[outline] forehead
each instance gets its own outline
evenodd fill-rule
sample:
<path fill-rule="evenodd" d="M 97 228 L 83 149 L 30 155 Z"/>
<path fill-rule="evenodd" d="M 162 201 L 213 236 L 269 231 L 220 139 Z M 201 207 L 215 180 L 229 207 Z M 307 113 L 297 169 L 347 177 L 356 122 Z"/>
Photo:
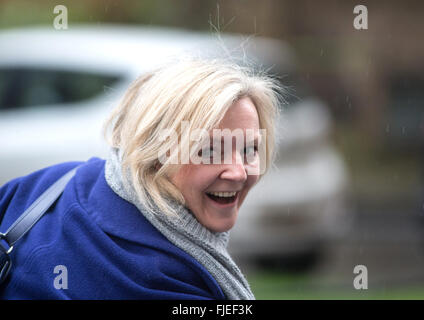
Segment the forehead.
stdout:
<path fill-rule="evenodd" d="M 228 109 L 218 126 L 219 129 L 225 129 L 227 128 L 232 130 L 237 129 L 243 129 L 241 130 L 250 129 L 259 129 L 259 119 L 258 114 L 256 108 L 251 99 L 246 97 L 238 100 Z"/>

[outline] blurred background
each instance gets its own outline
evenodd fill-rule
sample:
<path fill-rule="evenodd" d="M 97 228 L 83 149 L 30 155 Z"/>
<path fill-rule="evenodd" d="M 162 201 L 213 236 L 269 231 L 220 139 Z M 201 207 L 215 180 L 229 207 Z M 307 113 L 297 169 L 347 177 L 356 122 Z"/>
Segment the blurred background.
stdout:
<path fill-rule="evenodd" d="M 144 0 L 140 1 L 95 0 L 43 1 L 1 0 L 0 5 L 0 185 L 13 178 L 60 161 L 85 160 L 92 156 L 105 156 L 105 146 L 101 139 L 101 123 L 133 78 L 171 57 L 183 53 L 229 54 L 235 58 L 249 56 L 249 62 L 267 69 L 288 88 L 279 129 L 280 143 L 276 165 L 251 194 L 231 235 L 230 250 L 246 275 L 257 299 L 424 299 L 424 198 L 423 177 L 424 101 L 424 45 L 422 41 L 424 5 L 422 1 L 313 1 L 309 0 L 251 1 Z M 354 7 L 360 4 L 368 8 L 368 30 L 354 29 Z M 356 290 L 354 269 L 358 264 L 367 267 L 368 290 Z M 59 4 L 67 7 L 67 29 L 57 31 L 52 23 L 59 14 L 52 11 Z M 222 37 L 217 42 L 217 30 Z"/>

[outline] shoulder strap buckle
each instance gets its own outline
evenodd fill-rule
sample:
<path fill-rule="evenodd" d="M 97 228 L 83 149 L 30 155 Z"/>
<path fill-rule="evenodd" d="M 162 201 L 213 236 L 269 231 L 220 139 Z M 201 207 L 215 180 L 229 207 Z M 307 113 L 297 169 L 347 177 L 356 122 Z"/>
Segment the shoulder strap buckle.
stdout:
<path fill-rule="evenodd" d="M 0 284 L 4 282 L 4 281 L 7 277 L 11 269 L 12 263 L 11 259 L 9 255 L 12 250 L 13 250 L 13 246 L 9 246 L 8 248 L 5 248 L 2 243 L 5 242 L 8 244 L 5 235 L 6 234 L 0 233 L 0 280 Z"/>

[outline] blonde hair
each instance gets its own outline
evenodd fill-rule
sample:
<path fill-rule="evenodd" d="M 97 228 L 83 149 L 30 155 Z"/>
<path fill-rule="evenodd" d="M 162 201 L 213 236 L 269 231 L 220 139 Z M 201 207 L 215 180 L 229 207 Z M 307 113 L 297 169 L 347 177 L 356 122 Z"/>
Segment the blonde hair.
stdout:
<path fill-rule="evenodd" d="M 145 74 L 132 83 L 119 104 L 105 124 L 105 136 L 110 145 L 120 149 L 122 156 L 122 169 L 124 173 L 129 169 L 131 182 L 139 198 L 148 209 L 155 211 L 155 207 L 169 215 L 176 214 L 173 208 L 166 200 L 167 197 L 184 205 L 183 195 L 169 179 L 170 174 L 179 168 L 179 166 L 170 166 L 171 158 L 159 166 L 158 155 L 165 145 L 171 151 L 173 141 L 160 142 L 160 133 L 164 130 L 175 130 L 180 141 L 186 139 L 180 135 L 182 121 L 188 121 L 189 129 L 204 128 L 207 132 L 217 127 L 229 107 L 240 98 L 249 97 L 257 108 L 260 129 L 266 129 L 266 168 L 269 168 L 274 158 L 275 130 L 275 120 L 278 114 L 279 94 L 279 86 L 276 81 L 264 75 L 254 75 L 251 70 L 231 63 L 215 60 L 192 59 L 177 62 Z"/>

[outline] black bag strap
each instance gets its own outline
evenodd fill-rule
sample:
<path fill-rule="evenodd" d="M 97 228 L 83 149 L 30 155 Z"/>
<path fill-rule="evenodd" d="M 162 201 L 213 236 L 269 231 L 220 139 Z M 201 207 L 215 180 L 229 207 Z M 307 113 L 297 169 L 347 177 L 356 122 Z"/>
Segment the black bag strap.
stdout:
<path fill-rule="evenodd" d="M 8 256 L 13 249 L 14 244 L 28 232 L 38 221 L 50 207 L 59 197 L 61 195 L 67 184 L 75 174 L 78 168 L 78 166 L 64 175 L 52 185 L 27 208 L 22 214 L 9 228 L 5 233 L 0 233 L 0 240 L 3 239 L 9 245 L 8 249 L 4 248 L 0 242 L 0 283 L 6 278 L 11 266 L 11 262 Z"/>

